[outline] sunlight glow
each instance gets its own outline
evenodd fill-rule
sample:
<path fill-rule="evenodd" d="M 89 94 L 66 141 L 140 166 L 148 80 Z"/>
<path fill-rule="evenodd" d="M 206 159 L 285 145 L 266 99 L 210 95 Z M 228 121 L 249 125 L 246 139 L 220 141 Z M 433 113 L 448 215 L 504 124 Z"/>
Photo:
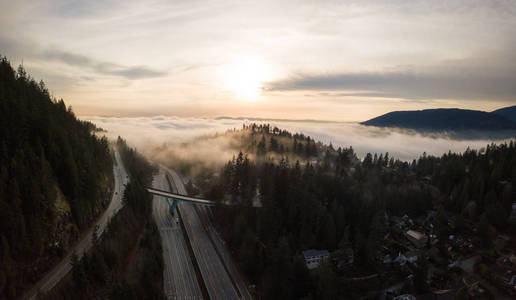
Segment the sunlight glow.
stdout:
<path fill-rule="evenodd" d="M 241 56 L 236 58 L 228 65 L 223 69 L 222 76 L 224 87 L 235 95 L 240 100 L 254 101 L 259 99 L 263 86 L 262 82 L 267 81 L 270 77 L 270 71 L 268 65 L 260 57 L 252 56 Z"/>

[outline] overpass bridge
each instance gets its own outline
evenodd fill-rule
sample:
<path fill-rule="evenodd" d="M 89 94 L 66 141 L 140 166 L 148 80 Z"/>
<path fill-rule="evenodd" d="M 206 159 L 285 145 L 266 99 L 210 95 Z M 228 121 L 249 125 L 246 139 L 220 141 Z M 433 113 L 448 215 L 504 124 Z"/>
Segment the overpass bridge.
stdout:
<path fill-rule="evenodd" d="M 245 281 L 239 272 L 229 252 L 208 217 L 206 207 L 197 207 L 189 204 L 198 204 L 202 206 L 213 206 L 223 204 L 211 200 L 187 196 L 182 180 L 176 172 L 167 168 L 163 167 L 167 174 L 167 179 L 170 186 L 176 193 L 164 190 L 164 185 L 147 188 L 148 192 L 157 197 L 165 198 L 166 202 L 160 201 L 163 210 L 169 210 L 173 215 L 176 209 L 181 210 L 181 214 L 185 237 L 191 245 L 192 257 L 199 269 L 200 275 L 198 279 L 199 284 L 203 283 L 207 293 L 206 297 L 213 300 L 226 300 L 231 299 L 252 300 Z M 169 268 L 173 278 L 175 274 L 181 274 L 183 261 L 176 262 L 170 257 L 165 262 L 165 270 L 169 262 Z M 182 286 L 176 282 L 165 282 L 165 286 Z M 165 237 L 164 248 L 177 246 L 177 242 L 170 246 Z M 179 205 L 180 202 L 186 202 L 187 205 Z M 170 230 L 160 232 L 170 234 Z M 159 205 L 156 198 L 154 204 Z M 166 281 L 166 275 L 163 280 Z"/>
<path fill-rule="evenodd" d="M 147 190 L 150 193 L 154 195 L 164 197 L 169 205 L 170 209 L 170 213 L 173 215 L 178 203 L 180 202 L 184 202 L 192 204 L 197 204 L 207 206 L 214 206 L 217 204 L 213 201 L 194 197 L 187 196 L 170 192 L 148 187 Z"/>

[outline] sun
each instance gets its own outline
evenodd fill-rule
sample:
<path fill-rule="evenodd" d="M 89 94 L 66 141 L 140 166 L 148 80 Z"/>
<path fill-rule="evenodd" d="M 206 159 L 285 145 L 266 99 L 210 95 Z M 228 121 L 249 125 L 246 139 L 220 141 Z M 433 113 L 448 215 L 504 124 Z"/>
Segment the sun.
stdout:
<path fill-rule="evenodd" d="M 231 63 L 225 67 L 222 73 L 224 87 L 235 95 L 240 100 L 253 101 L 259 99 L 263 87 L 262 83 L 266 81 L 270 76 L 269 68 L 265 61 L 259 57 L 255 56 L 240 56 L 233 59 Z"/>

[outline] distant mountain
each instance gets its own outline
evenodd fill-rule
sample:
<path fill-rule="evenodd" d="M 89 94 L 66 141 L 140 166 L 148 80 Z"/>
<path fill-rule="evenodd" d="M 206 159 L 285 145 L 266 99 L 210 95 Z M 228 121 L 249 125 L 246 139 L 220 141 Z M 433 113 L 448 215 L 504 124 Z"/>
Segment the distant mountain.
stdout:
<path fill-rule="evenodd" d="M 411 129 L 422 131 L 467 131 L 471 130 L 480 131 L 516 130 L 516 123 L 499 114 L 473 110 L 455 109 L 432 109 L 413 111 L 394 111 L 369 120 L 361 123 L 363 125 L 383 127 L 391 127 Z"/>
<path fill-rule="evenodd" d="M 500 115 L 511 121 L 516 122 L 516 105 L 514 106 L 512 106 L 499 109 L 492 112 L 490 113 Z"/>

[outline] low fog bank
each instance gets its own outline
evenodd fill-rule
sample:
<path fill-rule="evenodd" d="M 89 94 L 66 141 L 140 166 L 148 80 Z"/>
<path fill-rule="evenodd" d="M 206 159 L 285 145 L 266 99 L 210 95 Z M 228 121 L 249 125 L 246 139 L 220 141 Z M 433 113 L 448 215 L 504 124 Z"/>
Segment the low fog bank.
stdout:
<path fill-rule="evenodd" d="M 474 131 L 458 133 L 454 132 L 444 133 L 426 133 L 424 134 L 409 130 L 374 127 L 361 125 L 357 123 L 297 123 L 295 124 L 285 123 L 280 125 L 285 129 L 293 131 L 300 131 L 324 143 L 331 143 L 335 146 L 352 147 L 361 159 L 368 153 L 383 153 L 388 152 L 390 156 L 402 160 L 409 161 L 417 158 L 423 154 L 439 156 L 449 151 L 454 152 L 464 152 L 468 147 L 472 149 L 480 149 L 485 147 L 491 143 L 502 143 L 513 139 L 499 133 L 473 132 Z"/>
<path fill-rule="evenodd" d="M 205 142 L 199 137 L 205 135 L 214 135 L 233 128 L 240 129 L 244 123 L 250 123 L 245 120 L 223 119 L 182 118 L 161 116 L 151 117 L 126 118 L 114 117 L 95 117 L 83 117 L 105 130 L 107 137 L 115 139 L 119 135 L 126 139 L 128 143 L 154 160 L 159 161 L 166 158 L 161 156 L 173 155 L 173 159 L 187 159 L 193 156 L 199 157 L 212 162 L 227 162 L 235 153 L 230 145 L 232 141 L 222 135 Z M 424 135 L 410 131 L 364 126 L 357 123 L 348 123 L 264 121 L 258 123 L 267 123 L 289 131 L 302 133 L 324 143 L 331 143 L 336 147 L 347 147 L 352 146 L 357 154 L 361 158 L 367 153 L 389 153 L 391 157 L 398 158 L 402 160 L 411 160 L 417 158 L 424 152 L 430 155 L 441 155 L 449 151 L 456 152 L 462 152 L 468 148 L 475 149 L 480 149 L 491 143 L 501 143 L 511 139 L 501 137 L 496 133 L 479 135 L 473 132 L 461 135 L 459 140 L 452 134 L 430 134 Z M 184 145 L 193 141 L 194 147 Z M 486 137 L 479 140 L 479 136 Z"/>
<path fill-rule="evenodd" d="M 180 170 L 195 173 L 201 170 L 218 168 L 235 156 L 235 135 L 229 136 L 221 134 L 230 129 L 241 129 L 243 122 L 239 120 L 220 120 L 196 118 L 183 118 L 159 116 L 151 117 L 128 117 L 124 118 L 116 117 L 95 117 L 83 117 L 105 131 L 98 134 L 104 134 L 110 139 L 114 140 L 119 136 L 125 139 L 131 147 L 135 147 L 152 161 L 156 163 L 161 163 Z M 194 166 L 199 169 L 193 170 L 189 168 Z"/>
<path fill-rule="evenodd" d="M 132 147 L 136 147 L 140 151 L 145 152 L 159 146 L 168 145 L 175 145 L 192 141 L 195 138 L 205 135 L 220 133 L 233 128 L 241 128 L 243 122 L 240 120 L 220 120 L 196 118 L 185 118 L 158 116 L 152 117 L 111 117 L 89 116 L 81 118 L 93 123 L 106 131 L 105 133 L 108 138 L 115 139 L 119 136 L 127 140 Z"/>

